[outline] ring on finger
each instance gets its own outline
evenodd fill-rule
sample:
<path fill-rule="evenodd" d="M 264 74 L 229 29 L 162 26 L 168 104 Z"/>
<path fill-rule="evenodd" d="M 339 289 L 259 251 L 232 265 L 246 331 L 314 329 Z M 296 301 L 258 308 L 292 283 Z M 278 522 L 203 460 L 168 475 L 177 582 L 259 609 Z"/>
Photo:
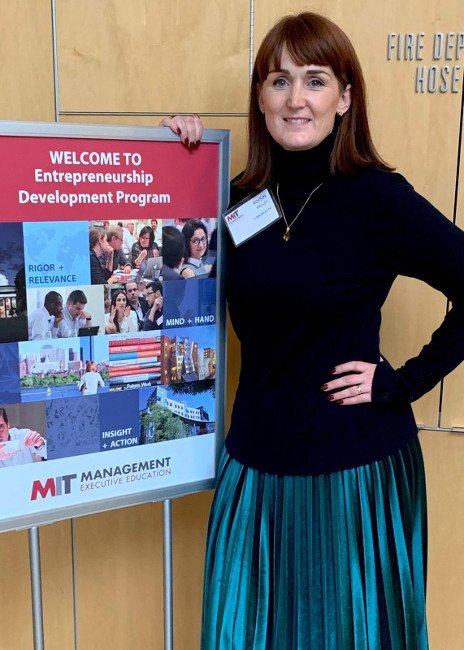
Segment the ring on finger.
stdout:
<path fill-rule="evenodd" d="M 362 394 L 361 386 L 359 385 L 357 386 L 358 396 Z"/>

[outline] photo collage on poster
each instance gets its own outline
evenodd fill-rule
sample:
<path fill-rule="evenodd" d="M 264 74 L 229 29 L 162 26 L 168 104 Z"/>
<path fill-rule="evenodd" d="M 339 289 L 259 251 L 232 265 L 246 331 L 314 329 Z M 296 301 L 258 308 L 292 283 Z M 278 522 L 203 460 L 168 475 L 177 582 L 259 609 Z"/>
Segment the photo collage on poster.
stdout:
<path fill-rule="evenodd" d="M 62 458 L 213 433 L 215 429 L 216 310 L 216 218 L 118 221 L 88 221 L 1 223 L 0 233 L 0 468 L 32 462 Z"/>

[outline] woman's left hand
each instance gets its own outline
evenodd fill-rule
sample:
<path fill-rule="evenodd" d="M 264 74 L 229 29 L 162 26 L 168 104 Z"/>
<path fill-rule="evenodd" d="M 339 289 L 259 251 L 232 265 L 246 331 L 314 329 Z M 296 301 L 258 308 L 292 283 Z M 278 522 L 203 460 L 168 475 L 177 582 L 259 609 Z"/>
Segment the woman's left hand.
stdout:
<path fill-rule="evenodd" d="M 327 399 L 341 405 L 351 405 L 370 402 L 372 401 L 372 385 L 376 364 L 359 361 L 352 361 L 336 366 L 332 371 L 333 376 L 348 372 L 342 377 L 326 383 L 321 389 L 325 392 L 331 392 Z"/>

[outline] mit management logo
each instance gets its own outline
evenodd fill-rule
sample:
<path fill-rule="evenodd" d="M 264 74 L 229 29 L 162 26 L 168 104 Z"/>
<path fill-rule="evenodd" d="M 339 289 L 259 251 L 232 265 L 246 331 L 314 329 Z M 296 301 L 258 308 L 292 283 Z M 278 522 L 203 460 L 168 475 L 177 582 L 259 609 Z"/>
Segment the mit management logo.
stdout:
<path fill-rule="evenodd" d="M 37 500 L 38 496 L 44 499 L 50 496 L 51 497 L 59 496 L 71 493 L 72 481 L 77 478 L 77 474 L 71 474 L 58 477 L 52 477 L 48 478 L 43 482 L 39 480 L 35 480 L 32 485 L 31 496 L 30 500 L 33 501 Z"/>

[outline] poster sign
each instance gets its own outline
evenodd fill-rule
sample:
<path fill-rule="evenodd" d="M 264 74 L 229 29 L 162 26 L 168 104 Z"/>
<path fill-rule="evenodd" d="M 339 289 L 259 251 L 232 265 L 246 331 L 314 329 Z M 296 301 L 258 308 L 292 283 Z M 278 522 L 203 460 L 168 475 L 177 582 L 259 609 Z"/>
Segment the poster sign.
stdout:
<path fill-rule="evenodd" d="M 167 129 L 14 123 L 1 123 L 0 128 L 0 474 L 0 531 L 25 527 L 130 504 L 167 498 L 212 487 L 224 424 L 224 347 L 220 215 L 227 205 L 229 152 L 228 131 L 207 131 L 200 147 L 192 151 L 184 147 Z"/>

